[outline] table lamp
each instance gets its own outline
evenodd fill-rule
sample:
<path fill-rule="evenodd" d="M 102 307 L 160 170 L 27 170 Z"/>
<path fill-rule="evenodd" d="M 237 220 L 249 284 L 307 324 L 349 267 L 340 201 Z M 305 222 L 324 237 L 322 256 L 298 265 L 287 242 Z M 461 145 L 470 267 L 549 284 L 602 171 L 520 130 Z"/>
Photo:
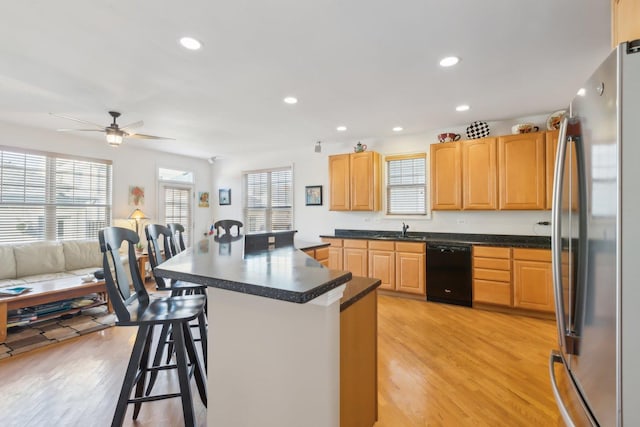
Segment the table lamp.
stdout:
<path fill-rule="evenodd" d="M 136 228 L 136 234 L 139 234 L 139 228 L 140 220 L 143 219 L 148 219 L 144 213 L 138 208 L 137 208 L 129 215 L 128 219 L 133 219 L 135 220 Z"/>

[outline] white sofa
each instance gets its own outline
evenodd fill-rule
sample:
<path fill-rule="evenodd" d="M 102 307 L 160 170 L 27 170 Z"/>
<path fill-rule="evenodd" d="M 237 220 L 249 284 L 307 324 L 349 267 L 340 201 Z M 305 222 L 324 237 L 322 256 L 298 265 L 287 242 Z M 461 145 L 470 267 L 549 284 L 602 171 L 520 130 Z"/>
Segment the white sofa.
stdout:
<path fill-rule="evenodd" d="M 98 241 L 74 240 L 70 241 L 51 241 L 0 246 L 0 287 L 16 286 L 74 276 L 82 276 L 102 268 L 102 255 Z"/>

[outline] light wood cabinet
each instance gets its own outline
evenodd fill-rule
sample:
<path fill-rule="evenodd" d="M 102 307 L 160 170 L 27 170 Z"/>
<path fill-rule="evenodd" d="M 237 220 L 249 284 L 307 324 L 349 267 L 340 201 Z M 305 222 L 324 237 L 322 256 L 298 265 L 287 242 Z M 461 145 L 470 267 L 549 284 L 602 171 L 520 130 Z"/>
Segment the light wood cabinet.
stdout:
<path fill-rule="evenodd" d="M 546 205 L 545 166 L 545 134 L 541 132 L 503 136 L 498 138 L 499 201 L 499 210 L 528 210 L 545 209 Z"/>
<path fill-rule="evenodd" d="M 394 242 L 388 241 L 379 241 L 371 240 L 369 243 L 369 250 L 368 255 L 369 267 L 368 269 L 369 277 L 381 280 L 380 289 L 395 290 L 395 246 Z"/>
<path fill-rule="evenodd" d="M 548 312 L 554 312 L 555 306 L 552 275 L 551 258 L 551 251 L 543 249 L 513 249 L 513 256 L 514 307 L 525 309 Z"/>
<path fill-rule="evenodd" d="M 329 156 L 329 209 L 336 211 L 376 211 L 381 209 L 381 161 L 379 153 L 366 151 L 364 152 Z"/>
<path fill-rule="evenodd" d="M 343 240 L 334 238 L 324 238 L 324 236 L 321 240 L 326 243 L 329 243 L 330 245 L 328 249 L 327 267 L 331 269 L 343 270 Z"/>
<path fill-rule="evenodd" d="M 462 173 L 463 209 L 468 210 L 492 210 L 497 209 L 497 169 L 496 138 L 481 138 L 481 139 L 465 141 L 461 142 L 462 150 Z"/>
<path fill-rule="evenodd" d="M 350 154 L 337 155 L 329 156 L 329 194 L 330 210 L 337 211 L 350 211 Z"/>
<path fill-rule="evenodd" d="M 421 295 L 426 295 L 426 247 L 425 243 L 404 242 L 396 242 L 396 290 L 398 291 Z"/>
<path fill-rule="evenodd" d="M 458 210 L 462 208 L 462 177 L 461 154 L 461 142 L 454 142 L 450 143 L 430 144 L 431 168 L 431 194 L 432 204 L 431 208 L 434 210 Z"/>
<path fill-rule="evenodd" d="M 315 248 L 307 249 L 303 250 L 306 254 L 313 258 L 321 264 L 328 267 L 329 261 L 329 247 L 324 247 L 320 248 Z"/>
<path fill-rule="evenodd" d="M 343 269 L 351 272 L 353 276 L 357 276 L 368 277 L 368 265 L 367 240 L 343 239 Z"/>
<path fill-rule="evenodd" d="M 501 247 L 473 246 L 473 299 L 474 303 L 483 303 L 509 307 L 513 305 L 513 300 L 511 280 L 511 248 Z"/>
<path fill-rule="evenodd" d="M 629 41 L 640 39 L 640 0 L 612 0 L 612 47 L 615 48 L 618 44 Z"/>

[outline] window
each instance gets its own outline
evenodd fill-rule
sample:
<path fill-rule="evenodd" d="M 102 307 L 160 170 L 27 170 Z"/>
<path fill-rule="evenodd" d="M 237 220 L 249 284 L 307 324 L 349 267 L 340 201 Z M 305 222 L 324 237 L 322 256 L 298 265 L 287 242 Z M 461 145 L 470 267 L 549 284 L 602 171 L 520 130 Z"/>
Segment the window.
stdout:
<path fill-rule="evenodd" d="M 426 172 L 426 153 L 416 153 L 418 154 L 386 156 L 387 174 L 387 182 L 386 213 L 389 215 L 427 215 L 427 208 L 426 197 L 427 193 Z"/>
<path fill-rule="evenodd" d="M 194 177 L 192 172 L 159 168 L 160 194 L 160 211 L 162 216 L 161 222 L 165 224 L 174 223 L 179 223 L 184 227 L 185 231 L 183 235 L 186 247 L 190 245 L 190 237 L 192 229 L 192 225 L 193 187 Z"/>
<path fill-rule="evenodd" d="M 244 220 L 246 232 L 293 230 L 293 196 L 292 167 L 244 172 Z"/>
<path fill-rule="evenodd" d="M 97 239 L 99 230 L 111 224 L 111 209 L 112 169 L 110 161 L 80 158 L 36 151 L 27 151 L 9 147 L 0 147 L 0 243 L 15 243 L 48 240 Z"/>

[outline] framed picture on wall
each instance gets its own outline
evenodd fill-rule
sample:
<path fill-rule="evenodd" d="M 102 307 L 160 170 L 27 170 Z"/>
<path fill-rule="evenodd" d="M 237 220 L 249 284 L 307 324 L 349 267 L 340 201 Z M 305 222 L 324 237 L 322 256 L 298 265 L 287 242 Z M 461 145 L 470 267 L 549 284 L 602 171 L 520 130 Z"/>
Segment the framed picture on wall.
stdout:
<path fill-rule="evenodd" d="M 229 189 L 219 189 L 219 205 L 230 205 L 231 203 L 231 190 Z"/>
<path fill-rule="evenodd" d="M 316 186 L 305 186 L 305 201 L 307 206 L 318 206 L 322 205 L 322 188 L 321 184 Z"/>

